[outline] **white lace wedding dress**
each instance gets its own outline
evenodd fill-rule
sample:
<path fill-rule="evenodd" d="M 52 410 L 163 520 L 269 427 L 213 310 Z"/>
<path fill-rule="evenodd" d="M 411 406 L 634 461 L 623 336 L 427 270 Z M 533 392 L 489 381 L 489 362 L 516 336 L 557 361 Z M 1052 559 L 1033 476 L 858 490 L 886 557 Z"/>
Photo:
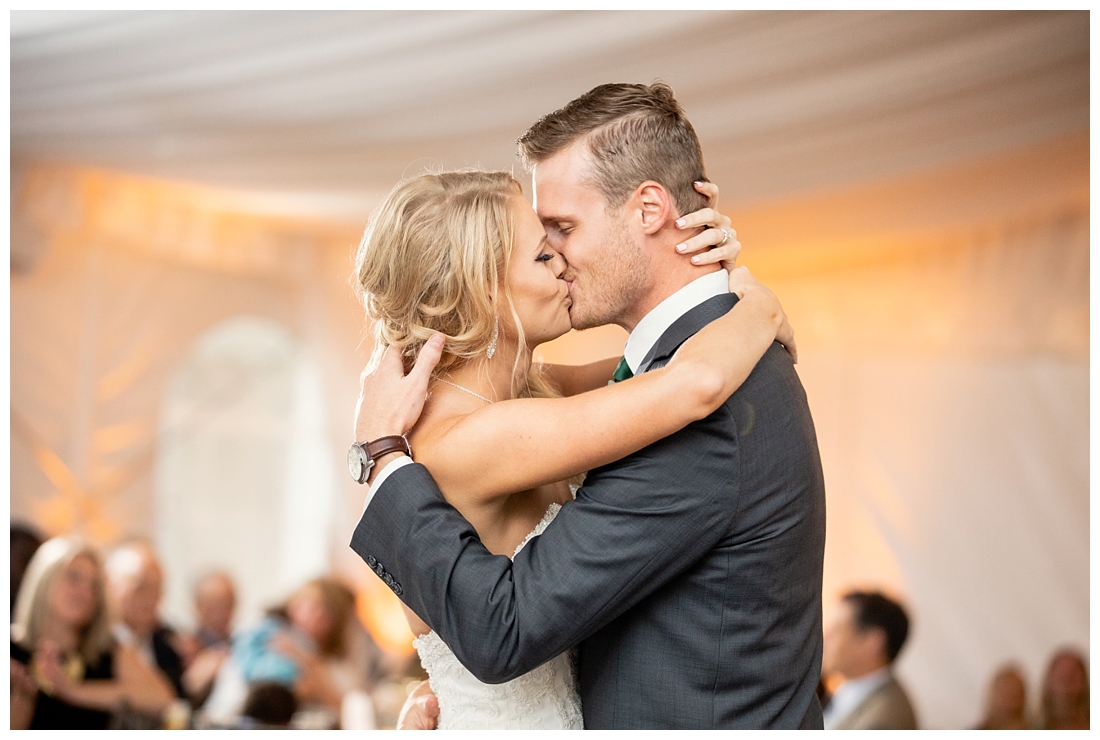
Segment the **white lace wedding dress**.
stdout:
<path fill-rule="evenodd" d="M 461 664 L 440 637 L 432 631 L 413 640 L 422 664 L 429 675 L 430 686 L 439 703 L 438 729 L 583 729 L 580 699 L 577 693 L 573 651 L 562 654 L 526 674 L 506 683 L 494 685 L 481 683 Z M 551 505 L 546 514 L 536 527 L 517 548 L 512 558 L 534 537 L 542 533 L 561 508 L 557 503 Z"/>

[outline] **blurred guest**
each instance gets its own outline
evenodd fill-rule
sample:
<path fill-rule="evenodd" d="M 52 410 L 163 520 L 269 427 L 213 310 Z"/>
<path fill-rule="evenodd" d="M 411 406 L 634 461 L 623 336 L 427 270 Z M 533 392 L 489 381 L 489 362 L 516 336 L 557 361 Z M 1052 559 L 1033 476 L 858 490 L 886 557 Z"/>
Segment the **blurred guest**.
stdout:
<path fill-rule="evenodd" d="M 1059 651 L 1052 657 L 1045 674 L 1042 697 L 1042 716 L 1044 729 L 1090 729 L 1090 715 L 1088 674 L 1084 659 L 1076 650 L 1066 648 Z"/>
<path fill-rule="evenodd" d="M 281 683 L 260 681 L 251 685 L 243 707 L 241 727 L 248 729 L 271 729 L 288 728 L 298 708 L 298 702 L 293 692 Z"/>
<path fill-rule="evenodd" d="M 272 610 L 260 624 L 234 638 L 231 656 L 219 672 L 213 691 L 204 709 L 216 723 L 231 724 L 239 715 L 249 686 L 260 681 L 273 681 L 292 689 L 303 711 L 325 710 L 333 726 L 337 725 L 344 696 L 351 691 L 361 691 L 367 677 L 367 669 L 362 666 L 349 670 L 346 661 L 349 655 L 348 635 L 353 613 L 354 597 L 350 589 L 332 578 L 319 578 L 306 583 L 292 595 L 285 605 Z"/>
<path fill-rule="evenodd" d="M 260 627 L 239 641 L 234 650 L 247 680 L 276 680 L 293 685 L 298 698 L 304 703 L 321 705 L 334 709 L 339 707 L 341 696 L 325 664 L 327 660 L 344 656 L 346 652 L 346 626 L 352 613 L 353 597 L 333 579 L 316 579 L 307 583 L 292 595 L 284 607 L 274 610 Z"/>
<path fill-rule="evenodd" d="M 902 606 L 879 592 L 851 591 L 843 596 L 833 620 L 824 633 L 822 669 L 827 684 L 839 682 L 824 712 L 825 729 L 917 729 L 915 715 L 906 693 L 893 675 L 892 667 L 908 636 L 909 619 Z"/>
<path fill-rule="evenodd" d="M 222 572 L 212 572 L 200 579 L 196 585 L 194 596 L 194 601 L 198 624 L 196 635 L 203 648 L 209 648 L 229 645 L 233 618 L 236 604 L 236 590 L 231 577 Z"/>
<path fill-rule="evenodd" d="M 131 647 L 114 642 L 105 605 L 102 566 L 96 553 L 76 538 L 58 537 L 43 543 L 30 562 L 17 599 L 15 622 L 12 626 L 10 724 L 11 729 L 107 729 L 113 713 L 123 708 L 158 718 L 174 700 L 173 687 L 161 676 L 145 664 Z"/>
<path fill-rule="evenodd" d="M 1024 678 L 1018 667 L 1011 665 L 1001 667 L 994 676 L 987 691 L 985 711 L 983 722 L 975 729 L 998 730 L 1016 730 L 1031 729 L 1027 718 L 1026 689 Z"/>
<path fill-rule="evenodd" d="M 214 572 L 206 575 L 197 582 L 194 594 L 197 628 L 192 640 L 194 646 L 192 654 L 184 656 L 186 668 L 181 681 L 194 709 L 201 706 L 209 696 L 218 672 L 229 654 L 231 647 L 231 627 L 236 604 L 235 585 L 226 573 Z"/>
<path fill-rule="evenodd" d="M 117 641 L 131 646 L 152 666 L 156 668 L 169 680 L 178 697 L 186 697 L 182 682 L 184 667 L 183 660 L 175 645 L 175 633 L 160 622 L 159 609 L 163 588 L 163 571 L 153 550 L 146 542 L 130 541 L 116 548 L 109 557 L 106 564 L 108 588 L 114 616 L 113 632 Z"/>
<path fill-rule="evenodd" d="M 10 570 L 11 616 L 14 621 L 16 599 L 21 582 L 28 565 L 35 552 L 42 543 L 42 539 L 36 531 L 26 525 L 14 524 L 10 526 Z"/>

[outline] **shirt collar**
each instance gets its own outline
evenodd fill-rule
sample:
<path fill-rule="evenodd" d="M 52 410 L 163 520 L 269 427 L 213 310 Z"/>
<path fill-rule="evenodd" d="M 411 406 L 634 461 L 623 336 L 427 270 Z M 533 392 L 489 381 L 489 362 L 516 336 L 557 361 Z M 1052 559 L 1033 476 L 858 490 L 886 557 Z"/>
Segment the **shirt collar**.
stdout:
<path fill-rule="evenodd" d="M 729 292 L 729 273 L 724 269 L 700 277 L 680 289 L 664 300 L 643 317 L 628 338 L 624 350 L 624 357 L 632 372 L 636 374 L 642 361 L 667 329 L 678 319 L 692 309 L 713 297 Z"/>
<path fill-rule="evenodd" d="M 831 729 L 863 703 L 866 698 L 879 688 L 888 682 L 891 676 L 890 666 L 886 666 L 856 679 L 846 680 L 835 692 L 826 712 L 826 729 Z"/>

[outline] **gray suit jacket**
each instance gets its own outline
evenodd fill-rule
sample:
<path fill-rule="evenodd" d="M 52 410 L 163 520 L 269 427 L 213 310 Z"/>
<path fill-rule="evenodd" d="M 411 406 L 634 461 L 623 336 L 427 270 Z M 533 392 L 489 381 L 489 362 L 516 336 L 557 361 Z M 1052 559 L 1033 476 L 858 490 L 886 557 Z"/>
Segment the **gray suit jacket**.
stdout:
<path fill-rule="evenodd" d="M 816 439 L 804 392 L 787 352 L 775 343 L 739 390 L 709 417 L 615 463 L 590 471 L 574 502 L 564 506 L 553 523 L 512 561 L 485 551 L 472 527 L 444 500 L 425 468 L 411 464 L 393 473 L 379 489 L 353 534 L 352 546 L 387 584 L 448 643 L 460 661 L 484 682 L 499 683 L 521 675 L 575 645 L 579 645 L 579 677 L 585 724 L 589 728 L 822 728 L 821 708 L 815 693 L 821 664 L 821 598 L 825 516 L 824 487 Z M 664 365 L 684 340 L 733 307 L 735 295 L 712 298 L 675 321 L 656 344 L 651 367 Z"/>
<path fill-rule="evenodd" d="M 868 696 L 833 728 L 837 730 L 913 730 L 917 729 L 915 714 L 906 693 L 897 681 L 892 678 Z"/>

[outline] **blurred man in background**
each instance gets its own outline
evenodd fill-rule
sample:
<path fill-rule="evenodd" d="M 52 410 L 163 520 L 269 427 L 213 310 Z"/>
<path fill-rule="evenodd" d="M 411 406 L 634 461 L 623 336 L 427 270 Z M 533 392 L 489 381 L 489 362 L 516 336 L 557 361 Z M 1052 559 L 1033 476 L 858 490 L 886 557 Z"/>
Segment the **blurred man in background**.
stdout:
<path fill-rule="evenodd" d="M 194 604 L 197 621 L 196 633 L 189 640 L 189 655 L 185 656 L 186 670 L 183 676 L 183 686 L 194 708 L 201 706 L 211 693 L 218 671 L 230 653 L 231 645 L 232 623 L 236 605 L 236 592 L 234 583 L 230 576 L 223 572 L 211 572 L 202 577 L 197 583 L 194 592 Z"/>
<path fill-rule="evenodd" d="M 163 588 L 163 570 L 150 544 L 139 541 L 131 541 L 121 545 L 112 552 L 106 562 L 108 594 L 114 620 L 113 631 L 118 642 L 134 647 L 147 663 L 159 669 L 174 687 L 178 696 L 185 697 L 182 681 L 184 662 L 174 644 L 176 634 L 160 622 L 159 609 Z"/>
<path fill-rule="evenodd" d="M 194 604 L 198 622 L 195 636 L 205 649 L 228 645 L 231 637 L 232 623 L 236 605 L 236 595 L 235 586 L 230 576 L 222 572 L 212 572 L 200 579 L 195 588 L 194 595 Z"/>
<path fill-rule="evenodd" d="M 827 684 L 840 683 L 832 693 L 824 712 L 824 729 L 917 729 L 914 711 L 906 693 L 893 675 L 892 667 L 908 636 L 909 619 L 901 605 L 878 592 L 850 591 L 844 595 L 833 620 L 824 632 L 822 674 Z"/>

